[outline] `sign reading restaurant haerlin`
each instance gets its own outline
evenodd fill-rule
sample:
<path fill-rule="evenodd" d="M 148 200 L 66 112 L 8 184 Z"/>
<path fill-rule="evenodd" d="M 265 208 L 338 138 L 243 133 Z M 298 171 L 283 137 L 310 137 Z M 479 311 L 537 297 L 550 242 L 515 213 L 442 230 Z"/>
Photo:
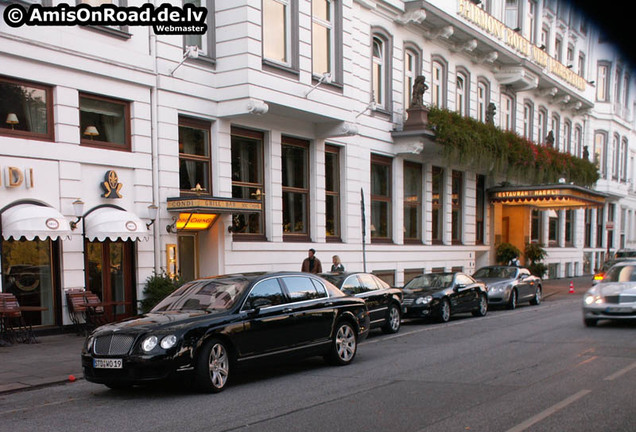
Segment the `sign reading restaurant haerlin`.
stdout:
<path fill-rule="evenodd" d="M 544 68 L 546 72 L 562 79 L 579 90 L 584 92 L 587 83 L 585 79 L 557 60 L 549 55 L 542 49 L 485 11 L 469 0 L 458 0 L 458 15 L 470 22 L 502 42 L 531 61 Z"/>

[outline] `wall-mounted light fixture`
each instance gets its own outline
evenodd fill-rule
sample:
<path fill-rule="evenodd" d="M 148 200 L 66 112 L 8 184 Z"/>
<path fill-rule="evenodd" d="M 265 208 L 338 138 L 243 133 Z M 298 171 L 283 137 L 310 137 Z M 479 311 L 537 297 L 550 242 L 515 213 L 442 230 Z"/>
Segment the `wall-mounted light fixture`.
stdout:
<path fill-rule="evenodd" d="M 174 234 L 178 232 L 176 228 L 177 220 L 178 222 L 178 217 L 174 216 L 173 217 L 173 223 L 166 226 L 166 230 L 169 234 L 170 233 Z"/>
<path fill-rule="evenodd" d="M 332 77 L 331 73 L 327 72 L 322 74 L 317 83 L 310 88 L 305 94 L 304 96 L 305 98 L 314 90 L 323 83 L 325 83 L 330 84 L 332 81 Z"/>
<path fill-rule="evenodd" d="M 158 208 L 156 205 L 152 204 L 148 206 L 148 216 L 150 220 L 150 222 L 146 224 L 147 229 L 149 229 L 151 225 L 153 225 L 155 221 L 157 216 Z"/>
<path fill-rule="evenodd" d="M 8 113 L 7 117 L 6 118 L 6 123 L 11 125 L 11 129 L 14 129 L 15 124 L 19 124 L 19 121 L 17 115 L 14 113 Z"/>
<path fill-rule="evenodd" d="M 70 224 L 71 229 L 74 230 L 77 228 L 77 225 L 83 217 L 84 209 L 84 204 L 85 204 L 82 200 L 78 198 L 72 203 L 74 212 L 74 215 L 78 218 L 74 221 L 71 221 Z"/>

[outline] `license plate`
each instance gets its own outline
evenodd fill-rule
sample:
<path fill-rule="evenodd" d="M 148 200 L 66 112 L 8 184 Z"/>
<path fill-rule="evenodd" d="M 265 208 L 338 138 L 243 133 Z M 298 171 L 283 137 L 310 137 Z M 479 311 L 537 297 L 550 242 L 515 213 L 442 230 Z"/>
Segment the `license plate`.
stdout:
<path fill-rule="evenodd" d="M 616 313 L 630 313 L 634 310 L 632 308 L 626 307 L 608 307 L 607 310 L 607 312 Z"/>
<path fill-rule="evenodd" d="M 93 364 L 94 368 L 105 369 L 123 369 L 123 359 L 93 359 Z"/>

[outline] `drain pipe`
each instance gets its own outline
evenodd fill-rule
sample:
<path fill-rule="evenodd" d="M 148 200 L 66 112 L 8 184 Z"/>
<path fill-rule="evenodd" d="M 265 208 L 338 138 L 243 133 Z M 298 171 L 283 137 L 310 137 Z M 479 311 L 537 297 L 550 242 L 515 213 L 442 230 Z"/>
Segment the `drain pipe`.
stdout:
<path fill-rule="evenodd" d="M 158 93 L 159 79 L 157 59 L 157 37 L 152 29 L 148 27 L 150 34 L 149 47 L 153 62 L 153 71 L 155 79 L 154 85 L 150 88 L 151 116 L 151 124 L 152 180 L 152 199 L 154 204 L 158 206 L 157 223 L 154 224 L 153 234 L 154 250 L 154 272 L 158 274 L 160 270 L 161 258 L 160 250 L 161 252 L 160 234 L 159 230 L 162 225 L 159 221 L 161 220 L 162 205 L 159 201 L 160 197 L 158 180 L 159 176 L 159 168 L 158 157 L 159 153 L 158 134 Z"/>

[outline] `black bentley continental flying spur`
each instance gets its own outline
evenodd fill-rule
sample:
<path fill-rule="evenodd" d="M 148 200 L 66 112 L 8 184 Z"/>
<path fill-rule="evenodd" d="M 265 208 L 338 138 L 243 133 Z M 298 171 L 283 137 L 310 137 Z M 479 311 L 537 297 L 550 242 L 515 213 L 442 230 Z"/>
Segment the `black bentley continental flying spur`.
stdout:
<path fill-rule="evenodd" d="M 181 287 L 157 305 L 150 313 L 120 322 L 99 327 L 88 338 L 82 353 L 83 376 L 90 382 L 100 383 L 112 388 L 119 388 L 184 375 L 191 375 L 193 384 L 202 391 L 218 392 L 224 389 L 239 365 L 280 356 L 287 357 L 298 354 L 304 356 L 320 355 L 334 365 L 346 365 L 353 361 L 356 354 L 358 343 L 369 334 L 369 315 L 364 300 L 346 295 L 330 283 L 311 274 L 291 272 L 225 275 L 192 281 Z"/>

